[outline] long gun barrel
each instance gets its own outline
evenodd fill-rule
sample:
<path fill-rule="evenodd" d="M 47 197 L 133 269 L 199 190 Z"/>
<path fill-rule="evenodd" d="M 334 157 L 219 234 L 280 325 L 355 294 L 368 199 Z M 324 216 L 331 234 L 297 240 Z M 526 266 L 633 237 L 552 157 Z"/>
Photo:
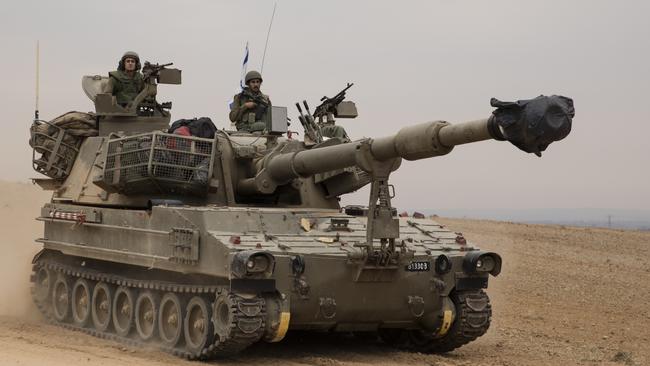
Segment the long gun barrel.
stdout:
<path fill-rule="evenodd" d="M 344 168 L 356 165 L 365 170 L 369 161 L 387 161 L 394 159 L 418 160 L 447 154 L 457 145 L 487 140 L 507 140 L 522 150 L 540 156 L 550 143 L 563 139 L 569 134 L 574 113 L 573 103 L 571 99 L 559 96 L 541 96 L 534 99 L 515 102 L 502 102 L 492 98 L 491 104 L 497 108 L 489 118 L 455 124 L 437 121 L 404 127 L 395 135 L 373 139 L 368 139 L 296 152 L 282 153 L 268 156 L 261 169 L 255 177 L 242 180 L 237 184 L 242 193 L 272 193 L 277 186 L 285 184 L 298 177 L 305 177 L 315 174 Z"/>

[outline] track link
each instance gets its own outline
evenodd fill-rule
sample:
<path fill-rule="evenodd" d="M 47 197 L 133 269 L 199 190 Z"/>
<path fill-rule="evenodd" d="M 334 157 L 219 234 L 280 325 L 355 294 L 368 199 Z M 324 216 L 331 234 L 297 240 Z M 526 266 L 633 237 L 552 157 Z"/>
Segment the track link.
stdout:
<path fill-rule="evenodd" d="M 261 318 L 255 314 L 259 312 L 265 314 L 266 312 L 264 299 L 258 298 L 246 299 L 225 290 L 217 297 L 215 309 L 216 313 L 220 311 L 219 304 L 223 298 L 223 306 L 227 307 L 229 311 L 228 321 L 219 328 L 227 329 L 227 335 L 217 333 L 219 340 L 215 342 L 218 353 L 226 355 L 235 354 L 246 348 L 251 344 L 259 341 L 263 334 L 253 329 L 265 329 L 265 318 Z M 218 319 L 218 314 L 213 318 Z"/>
<path fill-rule="evenodd" d="M 59 322 L 53 317 L 51 299 L 51 290 L 44 296 L 38 286 L 39 272 L 45 268 L 50 275 L 49 281 L 53 282 L 57 276 L 63 276 L 71 282 L 81 278 L 96 282 L 102 282 L 115 286 L 121 286 L 137 291 L 152 291 L 161 295 L 166 292 L 171 292 L 181 296 L 195 295 L 204 297 L 213 308 L 215 299 L 222 294 L 228 292 L 225 288 L 218 286 L 191 285 L 161 281 L 150 281 L 125 277 L 90 269 L 61 263 L 55 259 L 39 259 L 34 263 L 32 275 L 30 279 L 33 284 L 31 291 L 33 299 L 37 307 L 49 323 L 68 329 L 79 331 L 101 338 L 119 342 L 131 347 L 151 347 L 191 360 L 203 360 L 232 355 L 248 347 L 262 338 L 265 328 L 266 309 L 264 300 L 260 295 L 250 299 L 245 299 L 237 295 L 228 293 L 232 301 L 235 316 L 232 331 L 224 337 L 212 337 L 213 341 L 197 352 L 191 352 L 181 347 L 167 347 L 155 341 L 151 343 L 138 339 L 135 333 L 127 337 L 123 337 L 110 331 L 101 331 L 94 329 L 92 323 L 86 327 L 80 327 L 70 322 Z M 252 302 L 259 307 L 259 311 L 244 313 L 241 309 L 249 309 Z M 259 324 L 259 327 L 243 327 L 246 332 L 241 329 L 241 323 L 254 324 Z"/>

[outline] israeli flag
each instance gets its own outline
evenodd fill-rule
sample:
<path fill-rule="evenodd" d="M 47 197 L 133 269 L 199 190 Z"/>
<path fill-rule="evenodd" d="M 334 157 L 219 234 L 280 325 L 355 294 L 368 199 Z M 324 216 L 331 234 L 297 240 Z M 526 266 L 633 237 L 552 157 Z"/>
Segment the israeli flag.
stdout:
<path fill-rule="evenodd" d="M 239 93 L 243 90 L 245 86 L 244 83 L 245 75 L 247 71 L 247 66 L 249 58 L 249 50 L 248 43 L 247 41 L 245 49 L 245 53 L 242 64 L 242 69 L 240 79 L 240 89 L 235 92 L 235 94 Z M 235 100 L 231 99 L 228 104 L 230 109 L 232 110 L 234 101 Z"/>
<path fill-rule="evenodd" d="M 249 56 L 249 52 L 248 41 L 245 49 L 245 53 L 242 65 L 242 70 L 240 80 L 240 87 L 242 91 L 244 88 L 244 80 L 247 69 L 247 67 Z"/>

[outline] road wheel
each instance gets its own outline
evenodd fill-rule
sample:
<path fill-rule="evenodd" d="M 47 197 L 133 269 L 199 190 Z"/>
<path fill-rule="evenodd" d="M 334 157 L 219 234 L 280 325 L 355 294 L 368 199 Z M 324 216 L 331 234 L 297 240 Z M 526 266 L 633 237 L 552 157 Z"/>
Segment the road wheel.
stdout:
<path fill-rule="evenodd" d="M 72 317 L 74 324 L 80 327 L 85 327 L 89 322 L 91 318 L 91 285 L 87 280 L 79 278 L 74 282 L 72 293 Z"/>
<path fill-rule="evenodd" d="M 166 293 L 161 299 L 158 321 L 158 325 L 160 337 L 163 344 L 170 347 L 174 347 L 179 344 L 183 334 L 183 307 L 180 298 L 175 293 Z"/>
<path fill-rule="evenodd" d="M 55 274 L 50 270 L 44 267 L 39 267 L 36 271 L 34 275 L 34 295 L 37 301 L 42 303 L 50 300 L 51 296 L 51 292 L 53 287 Z"/>
<path fill-rule="evenodd" d="M 92 297 L 91 306 L 91 313 L 93 324 L 95 329 L 103 332 L 107 331 L 110 325 L 112 312 L 111 301 L 113 292 L 110 286 L 104 282 L 100 282 L 95 286 Z"/>
<path fill-rule="evenodd" d="M 133 328 L 134 310 L 134 297 L 133 292 L 131 289 L 124 287 L 119 287 L 115 292 L 115 294 L 112 309 L 112 313 L 113 325 L 117 334 L 123 337 L 127 337 Z"/>
<path fill-rule="evenodd" d="M 135 309 L 135 322 L 137 333 L 141 339 L 147 341 L 153 339 L 156 334 L 156 327 L 158 319 L 158 297 L 153 293 L 149 291 L 143 291 L 137 297 Z"/>
<path fill-rule="evenodd" d="M 196 356 L 200 356 L 202 350 L 213 342 L 214 334 L 211 318 L 212 318 L 211 307 L 205 299 L 196 295 L 187 303 L 185 318 L 183 323 L 185 340 L 187 350 Z"/>
<path fill-rule="evenodd" d="M 52 314 L 57 321 L 62 322 L 67 322 L 70 316 L 71 311 L 70 308 L 70 299 L 71 293 L 67 278 L 63 275 L 58 275 L 54 283 L 52 293 Z"/>

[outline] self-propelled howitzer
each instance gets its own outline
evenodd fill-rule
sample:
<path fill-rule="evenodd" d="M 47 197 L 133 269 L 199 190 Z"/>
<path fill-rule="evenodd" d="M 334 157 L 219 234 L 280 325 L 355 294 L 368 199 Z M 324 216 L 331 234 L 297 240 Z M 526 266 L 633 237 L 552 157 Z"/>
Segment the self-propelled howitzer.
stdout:
<path fill-rule="evenodd" d="M 448 352 L 486 333 L 491 320 L 491 306 L 485 290 L 490 275 L 497 276 L 502 268 L 499 254 L 479 250 L 462 236 L 426 218 L 398 217 L 392 205 L 388 176 L 399 167 L 401 159 L 415 160 L 447 154 L 454 146 L 489 139 L 508 140 L 524 151 L 538 153 L 569 133 L 573 111 L 571 100 L 561 97 L 543 97 L 515 103 L 492 102 L 497 109 L 490 118 L 454 125 L 440 121 L 405 127 L 393 136 L 342 143 L 335 138 L 313 146 L 276 136 L 219 131 L 211 139 L 160 132 L 149 116 L 129 116 L 129 132 L 122 131 L 122 120 L 101 125 L 97 136 L 88 136 L 64 156 L 75 156 L 74 165 L 58 172 L 54 179 L 37 183 L 54 191 L 52 201 L 43 207 L 39 219 L 45 223 L 42 251 L 34 258 L 34 302 L 50 320 L 72 328 L 130 343 L 152 343 L 171 353 L 191 358 L 208 358 L 235 353 L 258 341 L 279 342 L 289 330 L 375 332 L 389 345 L 427 352 Z M 339 207 L 338 196 L 370 183 L 371 190 L 368 207 Z M 50 166 L 63 159 L 54 148 L 46 151 Z M 51 136 L 57 148 L 66 141 L 64 131 Z"/>

